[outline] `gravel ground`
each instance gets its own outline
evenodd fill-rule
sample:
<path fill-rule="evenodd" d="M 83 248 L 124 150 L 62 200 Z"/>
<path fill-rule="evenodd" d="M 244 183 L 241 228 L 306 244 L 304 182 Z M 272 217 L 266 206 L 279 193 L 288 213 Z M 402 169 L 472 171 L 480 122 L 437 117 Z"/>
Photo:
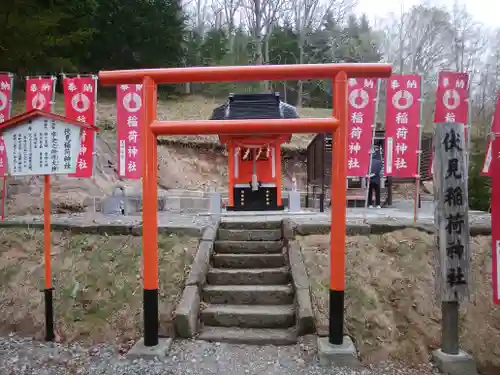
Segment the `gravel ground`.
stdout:
<path fill-rule="evenodd" d="M 295 346 L 284 347 L 262 346 L 244 346 L 185 340 L 175 340 L 169 355 L 165 360 L 129 360 L 119 355 L 114 347 L 107 345 L 85 347 L 75 344 L 55 344 L 36 341 L 11 335 L 0 339 L 0 374 L 7 375 L 35 374 L 40 375 L 67 375 L 71 374 L 92 375 L 100 374 L 127 375 L 185 374 L 200 375 L 216 374 L 247 375 L 255 374 L 290 375 L 433 375 L 440 374 L 430 364 L 418 368 L 410 369 L 400 364 L 386 363 L 358 371 L 343 369 L 328 369 L 319 367 L 316 355 L 315 337 L 305 337 Z"/>

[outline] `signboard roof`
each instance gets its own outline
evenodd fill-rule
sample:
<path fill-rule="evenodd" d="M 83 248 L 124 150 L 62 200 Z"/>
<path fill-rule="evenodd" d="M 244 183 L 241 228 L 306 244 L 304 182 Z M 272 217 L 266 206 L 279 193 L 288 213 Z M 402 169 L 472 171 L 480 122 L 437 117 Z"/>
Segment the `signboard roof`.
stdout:
<path fill-rule="evenodd" d="M 61 121 L 65 123 L 96 131 L 99 131 L 99 128 L 89 124 L 79 121 L 68 118 L 63 116 L 34 109 L 29 111 L 13 117 L 6 121 L 0 124 L 0 131 L 13 126 L 19 125 L 23 123 L 27 120 L 32 119 L 38 117 L 46 117 L 50 119 Z"/>

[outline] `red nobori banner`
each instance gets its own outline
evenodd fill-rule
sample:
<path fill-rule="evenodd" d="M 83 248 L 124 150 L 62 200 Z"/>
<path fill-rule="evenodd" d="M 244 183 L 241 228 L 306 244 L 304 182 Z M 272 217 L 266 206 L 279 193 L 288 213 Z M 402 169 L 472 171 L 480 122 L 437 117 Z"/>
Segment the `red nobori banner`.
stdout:
<path fill-rule="evenodd" d="M 142 84 L 130 85 L 117 85 L 117 101 L 116 105 L 117 111 L 117 144 L 118 164 L 118 173 L 120 177 L 131 179 L 138 179 L 142 177 L 141 168 L 141 153 L 140 149 L 142 121 L 143 108 L 142 101 Z"/>
<path fill-rule="evenodd" d="M 421 77 L 418 75 L 392 75 L 387 81 L 386 119 L 385 148 L 385 175 L 403 178 L 417 177 L 418 171 L 419 133 L 421 98 Z"/>
<path fill-rule="evenodd" d="M 482 175 L 487 176 L 491 176 L 491 166 L 492 144 L 492 138 L 491 134 L 493 133 L 500 134 L 500 91 L 497 95 L 497 101 L 496 106 L 491 125 L 490 135 L 488 135 L 487 151 L 485 157 L 485 158 L 481 172 Z"/>
<path fill-rule="evenodd" d="M 11 117 L 12 110 L 13 80 L 13 75 L 9 73 L 2 73 L 0 76 L 0 123 L 3 123 Z M 3 136 L 0 136 L 0 176 L 4 176 L 7 175 L 7 160 L 4 141 Z"/>
<path fill-rule="evenodd" d="M 350 78 L 348 86 L 348 112 L 349 116 L 348 135 L 347 177 L 366 177 L 368 173 L 370 165 L 370 155 L 373 133 L 373 127 L 375 123 L 376 104 L 378 84 L 378 79 L 360 78 Z"/>
<path fill-rule="evenodd" d="M 496 136 L 492 142 L 492 152 L 493 156 L 491 165 L 492 173 L 491 219 L 492 233 L 492 270 L 493 292 L 493 300 L 495 304 L 500 304 L 500 137 Z"/>
<path fill-rule="evenodd" d="M 26 111 L 29 111 L 35 109 L 46 112 L 52 112 L 52 106 L 55 87 L 56 77 L 26 77 Z"/>
<path fill-rule="evenodd" d="M 95 125 L 96 93 L 97 89 L 96 80 L 93 76 L 83 76 L 81 77 L 64 77 L 63 82 L 64 94 L 65 116 L 74 120 L 81 121 L 91 125 Z M 94 160 L 93 161 L 94 145 L 94 131 L 86 129 L 82 129 L 81 138 L 81 146 L 77 164 L 77 172 L 69 175 L 70 177 L 87 178 L 92 177 Z"/>
<path fill-rule="evenodd" d="M 468 73 L 462 73 L 446 71 L 442 71 L 438 73 L 438 79 L 435 103 L 434 123 L 450 122 L 468 124 L 468 105 L 469 93 L 468 89 L 469 81 L 469 77 Z M 431 153 L 431 174 L 433 169 L 432 164 L 433 155 Z M 465 129 L 465 135 L 467 138 L 467 129 Z"/>
<path fill-rule="evenodd" d="M 0 123 L 3 123 L 11 117 L 12 107 L 13 82 L 13 75 L 9 73 L 2 73 L 0 76 Z"/>
<path fill-rule="evenodd" d="M 487 150 L 485 155 L 485 159 L 483 163 L 483 166 L 480 173 L 484 176 L 490 176 L 491 178 L 491 174 L 492 148 L 492 140 L 490 135 L 488 138 L 487 146 Z"/>
<path fill-rule="evenodd" d="M 436 94 L 434 121 L 436 123 L 449 122 L 468 124 L 468 106 L 469 90 L 468 92 L 469 77 L 468 73 L 463 73 L 444 71 L 438 72 L 438 82 Z"/>

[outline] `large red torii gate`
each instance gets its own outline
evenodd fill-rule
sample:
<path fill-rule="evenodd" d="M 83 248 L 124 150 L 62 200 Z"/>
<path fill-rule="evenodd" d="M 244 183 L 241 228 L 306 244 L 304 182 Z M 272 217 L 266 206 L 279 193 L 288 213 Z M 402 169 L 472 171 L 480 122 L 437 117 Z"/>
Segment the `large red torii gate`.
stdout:
<path fill-rule="evenodd" d="M 348 111 L 347 82 L 349 78 L 385 78 L 391 76 L 392 68 L 391 64 L 308 64 L 178 68 L 108 71 L 103 71 L 98 74 L 102 85 L 135 84 L 143 84 L 144 124 L 142 131 L 143 169 L 143 238 L 144 296 L 143 300 L 144 314 L 144 346 L 154 346 L 158 345 L 158 223 L 157 200 L 157 135 L 205 135 L 212 134 L 225 135 L 268 134 L 319 133 L 333 132 L 332 170 L 331 193 L 332 199 L 330 245 L 330 289 L 329 342 L 339 346 L 343 341 L 345 268 L 346 199 L 346 164 Z M 333 118 L 315 118 L 250 120 L 197 120 L 163 121 L 157 120 L 157 84 L 179 84 L 189 82 L 216 82 L 278 80 L 303 80 L 305 79 L 334 79 Z"/>

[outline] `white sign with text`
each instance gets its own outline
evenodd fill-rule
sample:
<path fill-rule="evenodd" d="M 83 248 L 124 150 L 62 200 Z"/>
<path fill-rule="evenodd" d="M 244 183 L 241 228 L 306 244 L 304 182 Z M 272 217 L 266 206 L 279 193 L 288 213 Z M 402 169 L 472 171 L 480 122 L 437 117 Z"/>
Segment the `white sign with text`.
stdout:
<path fill-rule="evenodd" d="M 26 119 L 25 123 L 18 124 L 3 131 L 7 156 L 9 175 L 14 176 L 47 175 L 58 174 L 69 174 L 75 172 L 80 145 L 80 134 L 82 127 L 47 117 L 41 116 L 36 118 Z"/>

